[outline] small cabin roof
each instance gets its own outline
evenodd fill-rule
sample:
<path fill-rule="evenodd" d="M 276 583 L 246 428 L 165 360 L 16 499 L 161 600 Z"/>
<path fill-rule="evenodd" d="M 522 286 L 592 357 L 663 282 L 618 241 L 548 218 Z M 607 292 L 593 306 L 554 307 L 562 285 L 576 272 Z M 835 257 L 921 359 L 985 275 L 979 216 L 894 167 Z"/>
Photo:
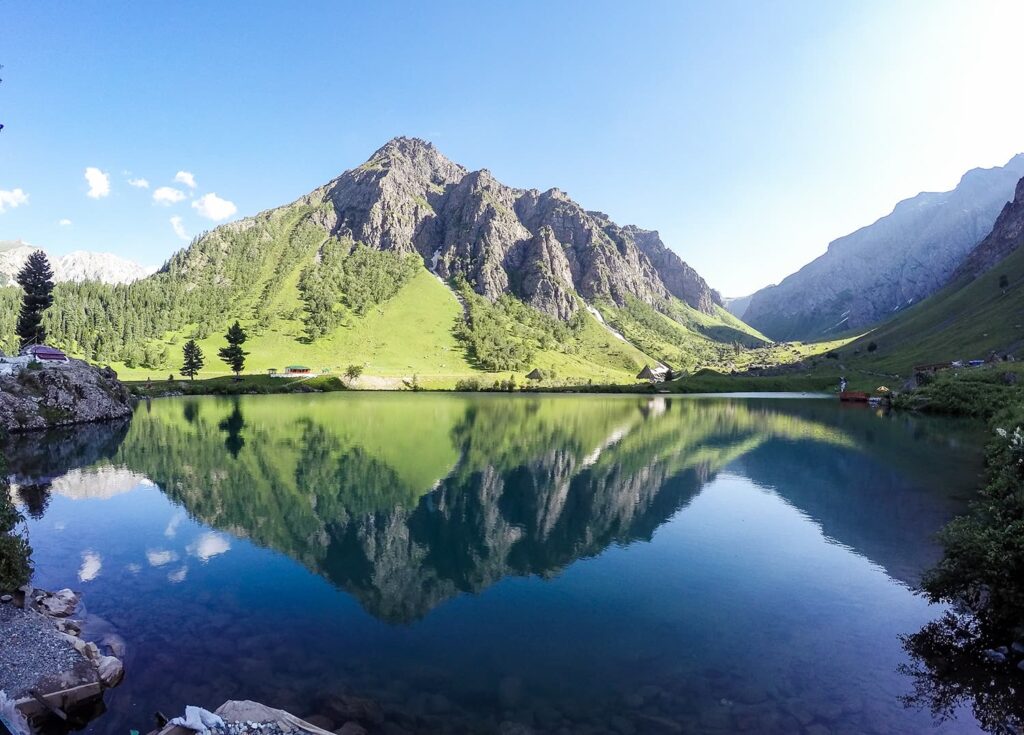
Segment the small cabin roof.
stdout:
<path fill-rule="evenodd" d="M 291 366 L 286 366 L 285 370 L 310 370 L 309 366 L 295 365 L 289 365 Z"/>
<path fill-rule="evenodd" d="M 539 368 L 535 368 L 525 376 L 529 379 L 539 380 L 543 378 L 543 374 L 541 372 Z"/>
<path fill-rule="evenodd" d="M 44 359 L 66 359 L 65 353 L 59 349 L 46 345 L 27 345 L 21 352 L 22 355 L 32 355 Z"/>
<path fill-rule="evenodd" d="M 660 367 L 652 368 L 648 365 L 645 365 L 643 369 L 635 376 L 639 379 L 653 379 L 665 375 L 666 371 L 665 369 Z"/>

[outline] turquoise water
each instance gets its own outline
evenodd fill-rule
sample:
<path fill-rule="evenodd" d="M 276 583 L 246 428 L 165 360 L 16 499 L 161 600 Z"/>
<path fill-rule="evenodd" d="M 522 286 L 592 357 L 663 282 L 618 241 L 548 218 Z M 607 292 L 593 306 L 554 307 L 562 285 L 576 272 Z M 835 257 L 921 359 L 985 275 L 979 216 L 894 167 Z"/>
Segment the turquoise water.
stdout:
<path fill-rule="evenodd" d="M 86 635 L 98 640 L 114 632 L 126 641 L 126 681 L 106 695 L 107 713 L 89 725 L 89 732 L 147 731 L 155 711 L 178 715 L 188 703 L 214 708 L 227 699 L 255 699 L 302 715 L 321 714 L 340 728 L 339 695 L 365 697 L 390 722 L 418 732 L 497 732 L 502 723 L 520 723 L 538 732 L 677 732 L 836 733 L 977 732 L 969 711 L 942 723 L 898 700 L 910 689 L 900 639 L 940 614 L 911 591 L 920 573 L 939 557 L 932 535 L 971 497 L 980 471 L 979 430 L 970 424 L 877 412 L 818 399 L 333 394 L 225 399 L 165 399 L 140 406 L 130 425 L 95 425 L 47 437 L 44 456 L 37 437 L 14 438 L 6 448 L 18 498 L 32 514 L 29 524 L 39 587 L 81 589 L 88 612 Z"/>

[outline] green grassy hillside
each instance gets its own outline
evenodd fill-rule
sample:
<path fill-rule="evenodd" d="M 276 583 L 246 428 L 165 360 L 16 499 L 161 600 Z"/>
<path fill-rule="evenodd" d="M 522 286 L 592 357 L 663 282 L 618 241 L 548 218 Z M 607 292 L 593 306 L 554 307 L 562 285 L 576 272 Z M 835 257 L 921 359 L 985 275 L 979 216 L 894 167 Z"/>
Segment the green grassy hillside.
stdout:
<path fill-rule="evenodd" d="M 985 359 L 993 350 L 999 354 L 1018 353 L 1024 348 L 1024 249 L 1018 249 L 993 269 L 973 280 L 962 280 L 951 284 L 932 296 L 864 335 L 843 351 L 853 365 L 903 375 L 910 374 L 914 365 L 957 360 Z M 1005 276 L 1007 287 L 1000 287 L 1000 281 Z M 873 342 L 876 349 L 867 351 Z"/>
<path fill-rule="evenodd" d="M 651 358 L 630 344 L 619 340 L 587 313 L 571 353 L 554 348 L 538 351 L 526 369 L 490 373 L 474 365 L 463 342 L 455 337 L 454 327 L 464 310 L 452 290 L 423 269 L 391 299 L 312 341 L 306 337 L 296 277 L 281 280 L 271 309 L 277 316 L 262 326 L 254 320 L 241 319 L 251 336 L 244 346 L 249 353 L 245 371 L 260 374 L 272 368 L 282 372 L 287 365 L 305 365 L 317 372 L 343 373 L 347 365 L 358 364 L 365 370 L 357 385 L 368 388 L 400 387 L 414 376 L 422 387 L 452 387 L 461 379 L 476 378 L 486 384 L 495 379 L 508 379 L 511 373 L 522 384 L 526 372 L 537 366 L 557 380 L 588 380 L 617 383 L 630 380 Z M 126 380 L 157 379 L 180 369 L 180 348 L 199 326 L 189 323 L 151 343 L 168 352 L 167 371 L 116 362 L 112 364 Z M 217 358 L 217 350 L 223 346 L 227 319 L 218 330 L 197 341 L 207 360 L 199 379 L 229 374 L 228 367 Z"/>

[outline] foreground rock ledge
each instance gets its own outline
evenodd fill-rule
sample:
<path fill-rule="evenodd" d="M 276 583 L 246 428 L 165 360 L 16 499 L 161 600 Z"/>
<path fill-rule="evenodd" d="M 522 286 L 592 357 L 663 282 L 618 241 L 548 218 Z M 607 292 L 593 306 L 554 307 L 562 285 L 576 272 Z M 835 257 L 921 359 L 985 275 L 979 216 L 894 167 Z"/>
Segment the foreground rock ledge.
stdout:
<path fill-rule="evenodd" d="M 102 711 L 101 703 L 104 690 L 118 685 L 125 675 L 122 660 L 114 655 L 104 655 L 97 644 L 81 639 L 81 623 L 71 618 L 79 606 L 79 595 L 68 588 L 54 593 L 25 586 L 14 595 L 0 595 L 0 628 L 7 634 L 0 637 L 0 659 L 5 663 L 0 670 L 0 686 L 8 695 L 33 732 L 50 732 L 55 710 L 77 729 Z M 112 654 L 115 647 L 109 645 Z"/>
<path fill-rule="evenodd" d="M 115 372 L 109 368 L 98 368 L 79 360 L 72 359 L 65 363 L 39 364 L 20 366 L 2 366 L 12 368 L 0 372 L 0 430 L 8 432 L 20 432 L 127 417 L 132 411 L 132 399 L 128 391 L 118 380 Z"/>

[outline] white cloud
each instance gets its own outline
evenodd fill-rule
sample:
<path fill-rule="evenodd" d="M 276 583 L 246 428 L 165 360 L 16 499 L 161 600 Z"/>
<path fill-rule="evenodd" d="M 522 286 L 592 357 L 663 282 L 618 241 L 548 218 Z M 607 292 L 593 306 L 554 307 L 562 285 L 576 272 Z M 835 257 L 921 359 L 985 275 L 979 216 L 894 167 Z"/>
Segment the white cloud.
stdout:
<path fill-rule="evenodd" d="M 102 568 L 102 560 L 100 555 L 93 551 L 85 551 L 82 555 L 82 563 L 78 575 L 79 581 L 84 582 L 91 581 L 98 577 Z"/>
<path fill-rule="evenodd" d="M 196 557 L 205 563 L 212 557 L 225 553 L 230 550 L 231 546 L 229 540 L 223 535 L 212 532 L 206 532 L 194 542 L 187 547 L 188 553 Z"/>
<path fill-rule="evenodd" d="M 192 207 L 202 216 L 213 221 L 217 221 L 225 219 L 231 216 L 237 212 L 237 208 L 234 203 L 219 197 L 214 193 L 208 193 L 192 203 Z"/>
<path fill-rule="evenodd" d="M 72 225 L 72 221 L 67 218 L 63 218 L 59 220 L 58 224 L 63 227 L 66 227 Z"/>
<path fill-rule="evenodd" d="M 174 551 L 166 550 L 148 550 L 146 553 L 147 560 L 150 565 L 154 567 L 160 567 L 177 560 L 178 556 Z"/>
<path fill-rule="evenodd" d="M 196 188 L 196 184 L 194 176 L 191 172 L 183 171 L 178 171 L 173 180 L 178 183 L 184 184 L 193 189 Z"/>
<path fill-rule="evenodd" d="M 169 221 L 177 237 L 183 241 L 187 242 L 191 239 L 184 227 L 182 219 L 180 216 L 172 216 Z"/>
<path fill-rule="evenodd" d="M 0 214 L 8 208 L 12 209 L 28 203 L 30 197 L 20 188 L 16 188 L 12 190 L 0 190 Z"/>
<path fill-rule="evenodd" d="M 95 167 L 89 167 L 85 169 L 84 176 L 89 186 L 88 197 L 96 199 L 106 197 L 110 192 L 110 185 L 109 174 L 102 171 Z"/>
<path fill-rule="evenodd" d="M 183 582 L 186 578 L 188 571 L 187 564 L 178 569 L 167 574 L 168 581 L 174 584 Z"/>
<path fill-rule="evenodd" d="M 128 180 L 128 184 L 133 187 L 137 188 L 148 189 L 150 185 L 147 179 L 143 178 L 132 178 Z"/>
<path fill-rule="evenodd" d="M 157 203 L 166 206 L 179 202 L 185 199 L 185 194 L 180 190 L 170 187 L 165 186 L 156 189 L 153 193 L 153 200 Z"/>

